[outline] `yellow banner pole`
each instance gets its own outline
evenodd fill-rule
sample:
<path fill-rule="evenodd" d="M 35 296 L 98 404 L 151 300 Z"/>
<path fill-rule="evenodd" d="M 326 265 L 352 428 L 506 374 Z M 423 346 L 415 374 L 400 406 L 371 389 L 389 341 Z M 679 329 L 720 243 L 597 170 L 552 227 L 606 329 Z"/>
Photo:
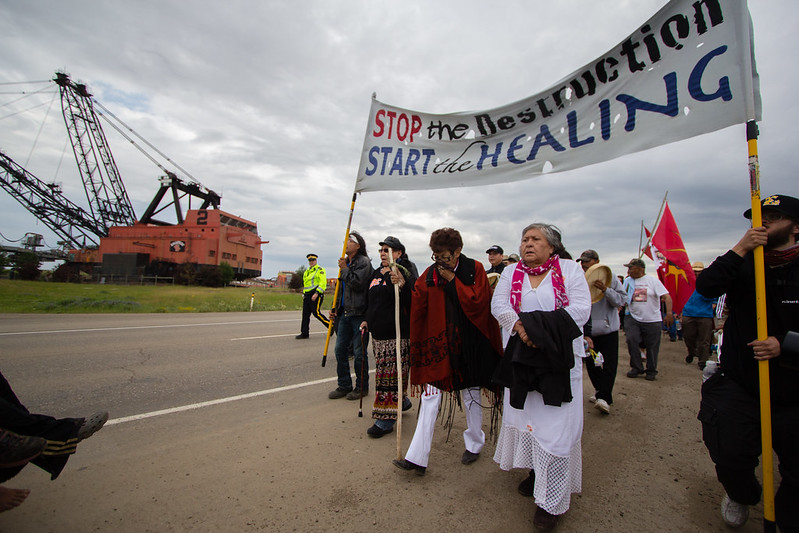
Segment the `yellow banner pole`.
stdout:
<path fill-rule="evenodd" d="M 345 234 L 341 256 L 342 260 L 346 255 L 347 247 L 351 226 L 357 193 L 353 192 L 348 221 Z M 331 318 L 326 336 L 326 337 L 321 366 L 325 368 L 332 330 L 335 320 Z M 340 289 L 341 268 L 339 268 L 336 280 L 336 285 L 331 306 L 331 310 L 335 310 Z"/>
<path fill-rule="evenodd" d="M 764 517 L 764 532 L 776 532 L 773 480 L 773 467 L 769 365 L 769 360 L 760 360 L 758 364 L 759 374 L 759 391 L 761 427 Z M 757 144 L 758 130 L 756 122 L 752 120 L 747 122 L 746 132 L 748 147 L 751 200 L 751 215 L 752 227 L 762 226 L 759 167 Z M 754 256 L 757 328 L 757 340 L 766 340 L 768 336 L 765 294 L 765 271 L 763 246 L 759 246 L 753 250 Z"/>

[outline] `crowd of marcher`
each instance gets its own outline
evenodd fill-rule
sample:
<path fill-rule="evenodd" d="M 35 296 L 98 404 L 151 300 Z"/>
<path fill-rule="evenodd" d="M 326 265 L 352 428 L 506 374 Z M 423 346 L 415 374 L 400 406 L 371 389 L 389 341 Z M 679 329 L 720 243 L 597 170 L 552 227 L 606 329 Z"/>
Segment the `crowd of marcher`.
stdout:
<path fill-rule="evenodd" d="M 534 223 L 522 229 L 518 255 L 505 256 L 502 246 L 493 245 L 486 250 L 489 269 L 463 253 L 463 237 L 452 227 L 435 230 L 429 240 L 432 262 L 420 275 L 400 239 L 391 235 L 380 242 L 380 266 L 372 270 L 363 238 L 353 231 L 345 257 L 339 261 L 341 302 L 331 314 L 335 318 L 338 385 L 329 398 L 363 399 L 369 392 L 368 358 L 364 339 L 371 335 L 375 364 L 375 396 L 368 436 L 378 438 L 392 432 L 400 412 L 411 408 L 411 397 L 420 397 L 416 429 L 404 457 L 393 461 L 398 468 L 424 476 L 428 467 L 437 419 L 451 428 L 457 409 L 466 412 L 462 464 L 473 464 L 484 450 L 483 410 L 490 410 L 489 434 L 497 438 L 493 459 L 504 470 L 519 468 L 530 471 L 517 490 L 535 501 L 534 526 L 539 530 L 551 530 L 569 508 L 572 494 L 581 492 L 582 481 L 583 365 L 596 392 L 588 398 L 602 414 L 609 415 L 619 359 L 619 332 L 623 329 L 630 362 L 629 378 L 657 379 L 659 346 L 663 332 L 679 321 L 687 349 L 686 364 L 695 360 L 705 373 L 700 414 L 704 440 L 725 492 L 721 507 L 722 518 L 731 527 L 739 527 L 747 521 L 749 507 L 760 501 L 761 488 L 754 473 L 760 453 L 757 360 L 768 360 L 773 373 L 771 389 L 774 442 L 782 481 L 776 496 L 776 519 L 781 531 L 799 531 L 799 388 L 799 199 L 777 194 L 762 201 L 763 225 L 748 230 L 739 243 L 707 267 L 695 262 L 696 291 L 676 317 L 669 292 L 656 277 L 646 274 L 646 264 L 639 257 L 628 261 L 626 278 L 616 276 L 600 263 L 596 250 L 585 250 L 575 262 L 565 249 L 559 229 L 550 224 Z M 768 339 L 756 340 L 753 250 L 762 245 L 765 249 Z M 728 317 L 724 326 L 718 360 L 708 367 L 715 333 L 718 297 L 726 293 Z M 398 389 L 397 346 L 401 362 L 403 391 Z M 355 364 L 354 387 L 348 361 L 353 355 Z"/>
<path fill-rule="evenodd" d="M 416 428 L 404 457 L 393 461 L 398 468 L 424 476 L 428 467 L 437 419 L 451 428 L 457 409 L 465 411 L 463 465 L 477 462 L 485 446 L 484 409 L 490 411 L 489 437 L 497 438 L 493 459 L 504 470 L 519 468 L 530 471 L 517 490 L 535 501 L 534 525 L 541 531 L 554 529 L 582 487 L 583 365 L 595 391 L 589 399 L 602 414 L 609 415 L 619 356 L 619 332 L 623 327 L 631 365 L 626 377 L 656 381 L 659 349 L 663 328 L 675 322 L 671 298 L 660 280 L 645 273 L 646 264 L 639 257 L 627 262 L 627 278 L 619 279 L 602 266 L 596 250 L 585 250 L 575 262 L 566 250 L 559 230 L 551 224 L 533 223 L 521 230 L 518 256 L 505 258 L 503 248 L 494 244 L 487 251 L 490 269 L 464 254 L 461 234 L 453 228 L 439 228 L 430 236 L 431 263 L 420 275 L 399 238 L 390 235 L 379 243 L 380 266 L 373 268 L 362 235 L 350 232 L 337 286 L 341 298 L 328 319 L 320 311 L 327 281 L 314 253 L 308 255 L 300 339 L 307 339 L 310 315 L 336 330 L 337 387 L 328 398 L 358 400 L 368 396 L 370 376 L 367 345 L 371 342 L 375 370 L 372 424 L 366 431 L 374 439 L 393 432 L 398 418 L 413 405 L 410 397 L 420 397 Z M 754 473 L 761 453 L 759 364 L 769 367 L 771 430 L 781 481 L 775 497 L 776 523 L 782 532 L 799 532 L 799 352 L 799 198 L 776 194 L 762 200 L 762 225 L 748 229 L 738 243 L 708 266 L 695 262 L 696 289 L 679 316 L 687 350 L 686 364 L 696 360 L 705 377 L 699 412 L 704 441 L 725 492 L 721 504 L 722 519 L 732 528 L 746 523 L 750 507 L 761 500 L 762 488 Z M 62 418 L 30 413 L 0 373 L 0 482 L 6 482 L 30 462 L 57 478 L 77 445 L 103 427 L 109 416 L 105 411 L 86 418 Z M 764 253 L 765 311 L 768 329 L 764 339 L 757 329 L 756 250 Z M 725 295 L 726 315 L 716 362 L 710 353 L 720 296 Z M 28 495 L 28 490 L 0 487 L 0 512 L 20 505 Z M 349 362 L 354 359 L 354 383 Z"/>

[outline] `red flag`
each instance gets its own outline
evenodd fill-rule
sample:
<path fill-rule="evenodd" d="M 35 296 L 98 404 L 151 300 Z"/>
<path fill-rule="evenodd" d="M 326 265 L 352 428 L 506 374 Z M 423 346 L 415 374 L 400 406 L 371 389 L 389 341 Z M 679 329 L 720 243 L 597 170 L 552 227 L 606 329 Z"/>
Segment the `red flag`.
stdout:
<path fill-rule="evenodd" d="M 679 314 L 695 289 L 695 276 L 676 223 L 667 203 L 665 203 L 663 214 L 657 227 L 654 231 L 651 243 L 662 258 L 658 266 L 658 275 L 672 297 L 674 314 Z"/>
<path fill-rule="evenodd" d="M 655 258 L 652 252 L 652 244 L 650 240 L 651 233 L 644 225 L 644 229 L 647 239 L 647 245 L 640 251 L 654 261 Z"/>

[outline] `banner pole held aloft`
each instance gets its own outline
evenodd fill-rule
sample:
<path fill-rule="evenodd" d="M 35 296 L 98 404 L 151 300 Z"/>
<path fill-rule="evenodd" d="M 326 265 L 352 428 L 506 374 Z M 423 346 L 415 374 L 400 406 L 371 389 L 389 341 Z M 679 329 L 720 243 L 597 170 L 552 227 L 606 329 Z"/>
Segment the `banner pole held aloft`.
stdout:
<path fill-rule="evenodd" d="M 772 440 L 770 390 L 769 360 L 760 360 L 758 364 L 759 374 L 759 391 L 761 428 L 764 517 L 763 531 L 768 532 L 776 532 L 775 514 Z M 758 128 L 754 119 L 747 122 L 746 131 L 748 148 L 751 200 L 751 215 L 752 227 L 762 226 L 762 220 L 759 175 L 759 163 L 757 146 Z M 766 340 L 768 336 L 765 296 L 765 271 L 763 246 L 758 246 L 754 251 L 757 340 Z"/>
<path fill-rule="evenodd" d="M 341 257 L 342 259 L 346 257 L 347 246 L 349 238 L 351 226 L 357 194 L 356 192 L 353 192 L 348 222 L 347 224 Z M 335 320 L 331 318 L 326 336 L 325 344 L 323 353 L 321 366 L 325 367 L 332 330 Z M 334 291 L 333 300 L 331 306 L 331 311 L 337 310 L 336 309 L 340 287 L 341 268 L 339 267 L 336 279 L 336 287 Z"/>

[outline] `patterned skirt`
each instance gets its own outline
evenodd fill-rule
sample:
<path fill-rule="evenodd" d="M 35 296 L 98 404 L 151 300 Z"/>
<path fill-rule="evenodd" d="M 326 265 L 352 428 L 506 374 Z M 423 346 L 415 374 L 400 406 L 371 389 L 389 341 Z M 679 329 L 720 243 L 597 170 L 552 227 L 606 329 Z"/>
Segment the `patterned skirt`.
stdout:
<path fill-rule="evenodd" d="M 375 369 L 375 399 L 373 407 L 372 418 L 379 420 L 396 420 L 399 400 L 397 392 L 398 387 L 397 378 L 396 343 L 396 339 L 384 340 L 372 339 L 372 346 Z M 402 358 L 403 382 L 403 395 L 407 394 L 408 386 L 409 364 L 409 339 L 400 339 L 400 347 Z"/>

